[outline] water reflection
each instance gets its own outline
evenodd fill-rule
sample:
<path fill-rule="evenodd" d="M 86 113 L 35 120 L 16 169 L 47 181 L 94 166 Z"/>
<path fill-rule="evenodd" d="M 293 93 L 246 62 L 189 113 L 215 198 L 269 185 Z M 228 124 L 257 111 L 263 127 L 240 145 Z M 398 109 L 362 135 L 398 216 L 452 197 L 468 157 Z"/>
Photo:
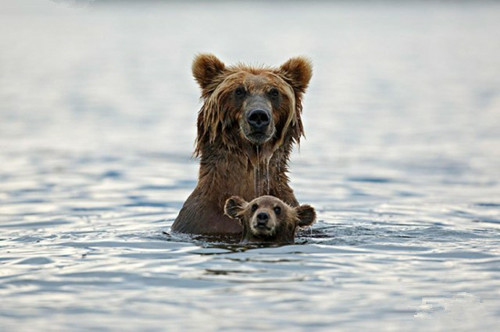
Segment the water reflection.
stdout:
<path fill-rule="evenodd" d="M 0 230 L 0 325 L 6 330 L 40 329 L 45 330 L 176 330 L 181 329 L 316 330 L 390 329 L 420 330 L 495 330 L 500 316 L 498 295 L 500 203 L 499 65 L 500 41 L 492 32 L 499 30 L 499 4 L 491 2 L 424 3 L 315 2 L 261 3 L 165 2 L 107 7 L 96 1 L 85 7 L 22 0 L 0 2 L 3 26 L 0 35 Z M 211 50 L 229 63 L 238 62 L 277 64 L 294 55 L 307 55 L 314 61 L 315 73 L 304 102 L 304 121 L 307 137 L 291 159 L 291 181 L 299 200 L 316 206 L 319 220 L 311 229 L 300 231 L 295 245 L 277 246 L 243 245 L 228 240 L 168 234 L 181 205 L 196 184 L 197 162 L 192 156 L 199 91 L 190 77 L 190 62 L 195 53 Z"/>

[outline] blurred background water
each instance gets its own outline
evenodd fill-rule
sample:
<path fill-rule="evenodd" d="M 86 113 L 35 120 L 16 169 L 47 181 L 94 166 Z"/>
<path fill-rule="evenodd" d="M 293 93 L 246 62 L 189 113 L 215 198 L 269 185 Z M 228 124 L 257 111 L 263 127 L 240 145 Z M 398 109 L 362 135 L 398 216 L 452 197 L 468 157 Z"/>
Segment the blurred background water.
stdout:
<path fill-rule="evenodd" d="M 494 331 L 500 322 L 500 3 L 483 1 L 435 2 L 402 1 L 234 2 L 54 1 L 1 1 L 0 15 L 0 331 L 47 330 L 321 330 Z M 291 183 L 300 201 L 315 205 L 320 219 L 313 228 L 301 234 L 296 245 L 256 249 L 165 234 L 197 179 L 197 161 L 192 156 L 199 92 L 189 69 L 197 52 L 213 52 L 225 62 L 278 65 L 295 55 L 306 55 L 314 62 L 314 75 L 304 103 L 306 138 L 292 156 Z"/>

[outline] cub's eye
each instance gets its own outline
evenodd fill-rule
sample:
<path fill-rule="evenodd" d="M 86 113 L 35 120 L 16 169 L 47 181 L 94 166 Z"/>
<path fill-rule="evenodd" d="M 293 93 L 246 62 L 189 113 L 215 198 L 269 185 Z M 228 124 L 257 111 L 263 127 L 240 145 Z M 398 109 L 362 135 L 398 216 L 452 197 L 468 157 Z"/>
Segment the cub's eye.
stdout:
<path fill-rule="evenodd" d="M 269 91 L 269 95 L 273 98 L 277 98 L 279 95 L 280 94 L 278 89 L 274 88 L 273 88 Z"/>
<path fill-rule="evenodd" d="M 274 211 L 276 215 L 279 215 L 281 212 L 281 207 L 277 206 L 275 208 L 274 206 Z"/>
<path fill-rule="evenodd" d="M 240 98 L 244 96 L 245 96 L 246 92 L 244 88 L 242 87 L 238 87 L 234 92 L 235 96 L 240 97 Z"/>
<path fill-rule="evenodd" d="M 254 212 L 257 210 L 258 206 L 257 204 L 253 204 L 251 208 L 251 211 Z"/>

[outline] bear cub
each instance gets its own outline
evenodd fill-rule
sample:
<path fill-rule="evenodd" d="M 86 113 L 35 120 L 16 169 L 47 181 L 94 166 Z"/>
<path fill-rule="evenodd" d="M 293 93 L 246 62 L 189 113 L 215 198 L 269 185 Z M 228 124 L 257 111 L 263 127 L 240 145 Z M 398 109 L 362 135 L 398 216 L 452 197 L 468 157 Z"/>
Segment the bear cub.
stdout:
<path fill-rule="evenodd" d="M 301 205 L 296 207 L 292 207 L 285 203 L 277 197 L 265 195 L 256 198 L 249 202 L 238 196 L 233 196 L 226 200 L 224 210 L 225 214 L 231 218 L 239 220 L 243 228 L 241 242 L 246 243 L 260 243 L 293 244 L 297 229 L 300 227 L 304 227 L 312 225 L 316 218 L 315 209 L 309 205 Z"/>

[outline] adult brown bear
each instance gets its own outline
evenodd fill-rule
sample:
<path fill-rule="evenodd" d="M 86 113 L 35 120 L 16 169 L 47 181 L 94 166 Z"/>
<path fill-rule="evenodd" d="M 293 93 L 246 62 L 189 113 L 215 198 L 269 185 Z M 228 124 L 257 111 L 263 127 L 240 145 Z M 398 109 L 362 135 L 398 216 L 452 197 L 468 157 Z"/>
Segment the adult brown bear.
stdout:
<path fill-rule="evenodd" d="M 242 231 L 242 227 L 224 214 L 224 203 L 230 196 L 237 195 L 248 201 L 264 194 L 276 196 L 293 207 L 298 205 L 287 176 L 289 156 L 291 152 L 293 143 L 298 142 L 304 133 L 301 119 L 302 105 L 301 100 L 312 75 L 312 66 L 308 60 L 301 57 L 291 58 L 279 67 L 252 67 L 244 65 L 227 66 L 212 54 L 201 54 L 195 58 L 192 67 L 194 77 L 201 87 L 203 104 L 198 116 L 195 155 L 200 157 L 200 165 L 198 183 L 192 194 L 188 197 L 172 226 L 172 231 L 193 234 L 238 236 Z"/>

